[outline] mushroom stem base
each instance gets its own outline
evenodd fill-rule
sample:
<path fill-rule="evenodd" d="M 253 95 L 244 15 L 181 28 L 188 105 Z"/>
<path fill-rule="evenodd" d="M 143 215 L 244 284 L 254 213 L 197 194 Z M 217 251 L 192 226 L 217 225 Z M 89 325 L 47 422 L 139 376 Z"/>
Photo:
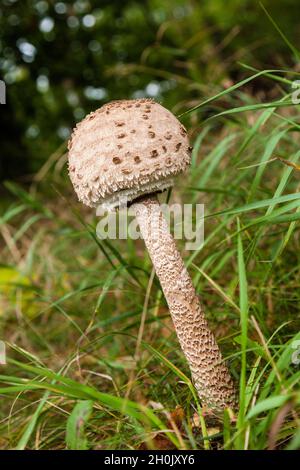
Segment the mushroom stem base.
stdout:
<path fill-rule="evenodd" d="M 174 242 L 156 196 L 152 195 L 138 201 L 132 205 L 143 237 L 168 304 L 172 318 L 181 347 L 189 364 L 194 384 L 203 405 L 217 411 L 228 407 L 236 409 L 236 398 L 234 385 L 228 370 L 223 360 L 214 336 L 210 330 L 190 277 Z"/>

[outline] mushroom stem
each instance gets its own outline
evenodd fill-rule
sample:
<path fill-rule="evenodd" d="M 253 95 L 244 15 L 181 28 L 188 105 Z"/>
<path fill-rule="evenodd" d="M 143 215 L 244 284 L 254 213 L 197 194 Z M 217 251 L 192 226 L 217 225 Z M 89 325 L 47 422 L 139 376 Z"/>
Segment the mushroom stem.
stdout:
<path fill-rule="evenodd" d="M 143 237 L 158 277 L 168 305 L 181 347 L 189 364 L 195 386 L 201 401 L 206 406 L 218 412 L 227 407 L 236 408 L 235 389 L 228 370 L 222 359 L 221 354 L 215 339 L 208 325 L 188 272 L 178 251 L 158 201 L 156 195 L 150 195 L 131 204 L 133 209 Z"/>

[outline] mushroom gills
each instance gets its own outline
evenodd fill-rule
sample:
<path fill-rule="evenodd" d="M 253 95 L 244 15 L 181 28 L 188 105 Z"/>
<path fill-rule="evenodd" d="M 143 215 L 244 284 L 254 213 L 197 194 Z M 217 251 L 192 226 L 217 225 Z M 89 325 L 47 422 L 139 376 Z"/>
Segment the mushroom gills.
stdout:
<path fill-rule="evenodd" d="M 141 197 L 142 196 L 164 191 L 174 186 L 174 177 L 156 181 L 142 185 L 122 190 L 114 193 L 104 198 L 99 197 L 98 201 L 93 205 L 96 206 L 100 205 L 104 210 L 111 211 L 117 208 L 123 208 L 127 206 L 131 202 Z"/>

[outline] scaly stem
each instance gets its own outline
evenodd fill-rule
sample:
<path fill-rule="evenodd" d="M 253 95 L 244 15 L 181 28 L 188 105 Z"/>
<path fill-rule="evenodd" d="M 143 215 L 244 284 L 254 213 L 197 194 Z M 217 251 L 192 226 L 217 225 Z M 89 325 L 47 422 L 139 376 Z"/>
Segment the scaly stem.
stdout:
<path fill-rule="evenodd" d="M 192 377 L 199 396 L 203 404 L 215 410 L 221 410 L 227 407 L 236 408 L 236 403 L 234 386 L 228 370 L 222 359 L 220 351 L 213 335 L 209 328 L 201 306 L 190 277 L 178 251 L 156 196 L 152 195 L 137 201 L 132 205 L 143 237 L 170 310 L 180 344 L 191 369 Z"/>

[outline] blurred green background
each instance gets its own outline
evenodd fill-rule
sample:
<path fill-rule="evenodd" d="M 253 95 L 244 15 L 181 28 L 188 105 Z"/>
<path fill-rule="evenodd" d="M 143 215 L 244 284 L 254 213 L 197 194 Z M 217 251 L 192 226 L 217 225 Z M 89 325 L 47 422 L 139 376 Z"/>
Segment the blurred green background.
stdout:
<path fill-rule="evenodd" d="M 286 45 L 264 12 L 259 2 L 252 0 L 183 0 L 113 1 L 78 0 L 74 2 L 48 1 L 0 0 L 0 78 L 5 80 L 7 87 L 7 104 L 0 107 L 0 131 L 1 147 L 0 180 L 15 179 L 25 181 L 66 141 L 74 124 L 83 118 L 85 114 L 112 99 L 141 97 L 146 96 L 153 97 L 175 112 L 179 112 L 199 102 L 213 91 L 214 86 L 227 86 L 241 77 L 243 71 L 240 62 L 259 68 L 290 66 L 293 59 Z M 293 44 L 298 44 L 300 36 L 299 2 L 295 0 L 265 0 L 263 4 Z"/>

